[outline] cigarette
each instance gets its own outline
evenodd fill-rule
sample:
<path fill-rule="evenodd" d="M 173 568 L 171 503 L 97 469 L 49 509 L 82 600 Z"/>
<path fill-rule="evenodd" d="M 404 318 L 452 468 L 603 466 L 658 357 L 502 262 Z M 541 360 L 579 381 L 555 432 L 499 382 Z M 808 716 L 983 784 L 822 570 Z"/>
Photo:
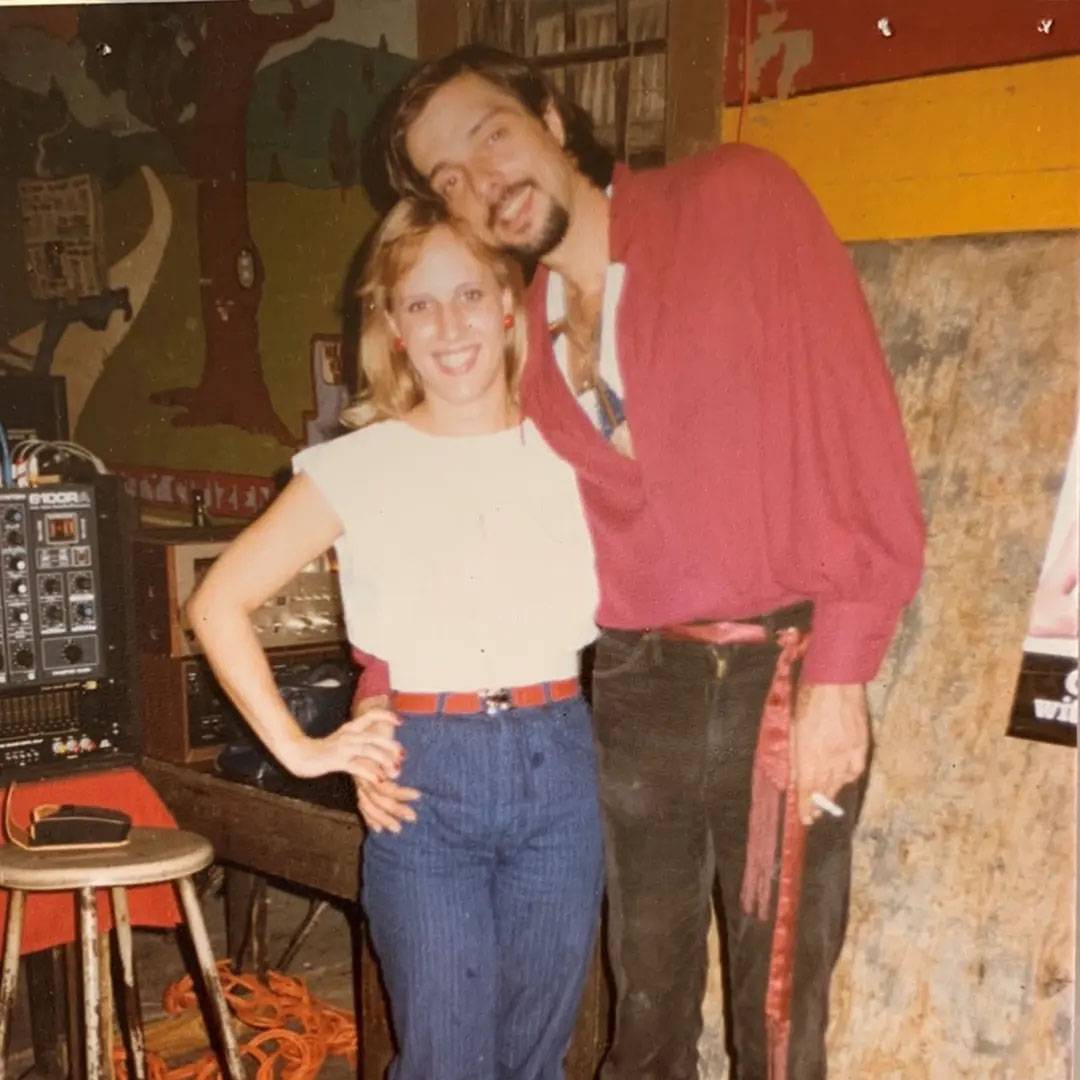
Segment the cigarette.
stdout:
<path fill-rule="evenodd" d="M 823 794 L 819 792 L 812 792 L 810 799 L 814 805 L 836 818 L 840 818 L 844 816 L 844 810 L 833 801 Z"/>

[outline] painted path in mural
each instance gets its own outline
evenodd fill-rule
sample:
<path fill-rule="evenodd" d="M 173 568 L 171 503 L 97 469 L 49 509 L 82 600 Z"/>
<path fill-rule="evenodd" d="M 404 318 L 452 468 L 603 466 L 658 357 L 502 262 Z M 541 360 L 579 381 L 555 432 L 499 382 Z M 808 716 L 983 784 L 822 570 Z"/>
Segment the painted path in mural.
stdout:
<path fill-rule="evenodd" d="M 136 246 L 109 269 L 108 288 L 128 287 L 133 316 L 129 322 L 118 312 L 113 313 L 104 331 L 95 331 L 81 323 L 74 323 L 67 330 L 56 348 L 51 372 L 66 378 L 70 430 L 74 431 L 91 390 L 102 372 L 106 361 L 134 325 L 158 272 L 172 228 L 173 212 L 167 194 L 156 173 L 148 166 L 141 166 L 140 171 L 146 184 L 151 206 L 151 221 L 146 233 Z M 9 340 L 9 345 L 15 352 L 12 359 L 21 354 L 31 358 L 23 363 L 29 367 L 37 350 L 44 324 L 39 324 Z"/>

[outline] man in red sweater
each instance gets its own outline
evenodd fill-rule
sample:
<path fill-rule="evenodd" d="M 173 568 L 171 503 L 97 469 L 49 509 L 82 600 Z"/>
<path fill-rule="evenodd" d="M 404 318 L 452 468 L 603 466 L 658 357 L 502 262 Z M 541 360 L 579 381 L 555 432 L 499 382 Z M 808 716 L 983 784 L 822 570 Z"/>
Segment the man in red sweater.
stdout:
<path fill-rule="evenodd" d="M 824 1077 L 829 982 L 846 924 L 852 835 L 862 796 L 870 739 L 863 684 L 873 678 L 921 571 L 923 528 L 917 492 L 889 375 L 850 260 L 806 188 L 782 161 L 738 144 L 642 173 L 617 167 L 609 186 L 579 113 L 524 61 L 483 47 L 468 47 L 417 70 L 401 90 L 387 130 L 388 172 L 397 192 L 436 198 L 487 241 L 540 264 L 529 290 L 530 354 L 522 385 L 523 408 L 577 474 L 596 549 L 601 589 L 593 698 L 607 836 L 610 954 L 617 989 L 616 1028 L 604 1078 L 674 1080 L 696 1076 L 710 900 L 719 885 L 737 1077 Z M 409 815 L 391 785 L 361 792 L 361 804 L 389 822 Z"/>

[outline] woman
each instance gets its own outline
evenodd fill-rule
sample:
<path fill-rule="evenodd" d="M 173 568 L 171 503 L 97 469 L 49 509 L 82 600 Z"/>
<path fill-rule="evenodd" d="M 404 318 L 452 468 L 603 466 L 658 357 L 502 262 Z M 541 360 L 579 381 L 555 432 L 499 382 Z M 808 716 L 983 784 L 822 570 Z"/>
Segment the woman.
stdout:
<path fill-rule="evenodd" d="M 421 792 L 414 822 L 395 832 L 370 832 L 365 842 L 363 900 L 388 989 L 400 1053 L 389 1074 L 396 1080 L 503 1077 L 543 1080 L 560 1076 L 591 948 L 601 888 L 601 846 L 590 725 L 577 681 L 578 652 L 592 637 L 596 590 L 592 554 L 572 472 L 520 415 L 515 388 L 523 350 L 518 277 L 514 264 L 460 233 L 436 209 L 404 201 L 391 212 L 375 237 L 360 289 L 366 312 L 360 355 L 379 422 L 296 455 L 294 479 L 266 513 L 223 553 L 190 603 L 189 615 L 217 675 L 254 730 L 287 768 L 304 777 L 339 770 L 364 779 L 389 774 Z M 304 737 L 281 701 L 246 615 L 331 543 L 337 546 L 347 627 L 353 644 L 388 661 L 393 690 L 388 710 L 370 711 L 323 740 Z"/>

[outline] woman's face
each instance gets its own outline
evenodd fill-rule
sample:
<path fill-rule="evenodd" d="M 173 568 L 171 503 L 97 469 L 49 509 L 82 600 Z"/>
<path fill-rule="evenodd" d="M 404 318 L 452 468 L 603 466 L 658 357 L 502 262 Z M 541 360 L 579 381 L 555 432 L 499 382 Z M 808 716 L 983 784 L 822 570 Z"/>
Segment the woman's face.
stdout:
<path fill-rule="evenodd" d="M 438 226 L 426 236 L 411 268 L 401 277 L 392 293 L 393 322 L 424 388 L 425 398 L 431 408 L 493 405 L 497 409 L 505 404 L 507 397 L 505 357 L 506 316 L 513 312 L 512 294 L 499 286 L 491 266 L 477 257 L 450 228 Z"/>

